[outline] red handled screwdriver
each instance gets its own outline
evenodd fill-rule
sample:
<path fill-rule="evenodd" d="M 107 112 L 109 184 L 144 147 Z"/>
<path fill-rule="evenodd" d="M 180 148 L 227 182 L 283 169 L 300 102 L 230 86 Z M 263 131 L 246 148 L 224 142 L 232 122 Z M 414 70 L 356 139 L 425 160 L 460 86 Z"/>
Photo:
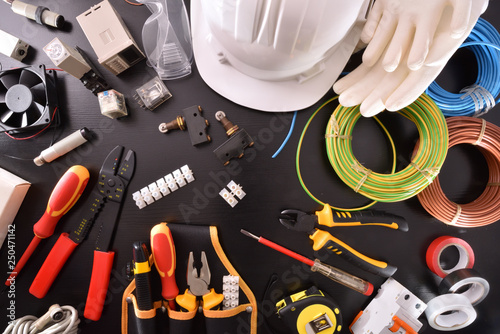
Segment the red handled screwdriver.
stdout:
<path fill-rule="evenodd" d="M 60 218 L 69 211 L 80 197 L 88 182 L 89 178 L 89 171 L 83 166 L 76 165 L 69 168 L 66 172 L 60 179 L 54 188 L 51 194 L 44 214 L 34 226 L 33 229 L 35 235 L 28 247 L 25 251 L 8 278 L 4 284 L 9 287 L 13 281 L 22 269 L 42 239 L 50 237 L 53 233 L 56 225 Z"/>
<path fill-rule="evenodd" d="M 363 294 L 368 296 L 372 294 L 374 288 L 372 284 L 362 279 L 331 266 L 325 264 L 316 259 L 317 260 L 312 260 L 290 250 L 273 242 L 262 237 L 257 236 L 245 230 L 241 229 L 241 233 L 256 240 L 261 243 L 310 266 L 312 271 L 316 271 L 336 282 Z"/>
<path fill-rule="evenodd" d="M 161 223 L 154 226 L 151 230 L 151 248 L 155 265 L 161 278 L 162 288 L 162 297 L 169 302 L 170 309 L 175 310 L 175 298 L 179 293 L 175 278 L 176 256 L 174 242 L 169 228 L 166 223 Z"/>

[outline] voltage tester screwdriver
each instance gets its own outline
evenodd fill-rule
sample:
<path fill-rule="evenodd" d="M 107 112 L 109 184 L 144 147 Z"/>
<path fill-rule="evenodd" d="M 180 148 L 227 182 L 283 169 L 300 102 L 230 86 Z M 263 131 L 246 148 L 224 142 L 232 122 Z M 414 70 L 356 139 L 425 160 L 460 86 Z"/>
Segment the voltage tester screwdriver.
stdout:
<path fill-rule="evenodd" d="M 372 284 L 362 279 L 336 268 L 320 262 L 318 259 L 312 260 L 290 250 L 273 242 L 262 237 L 257 236 L 245 230 L 241 229 L 241 233 L 256 240 L 261 243 L 280 252 L 293 258 L 310 266 L 313 272 L 318 272 L 336 282 L 363 294 L 367 296 L 371 295 L 374 289 Z"/>
<path fill-rule="evenodd" d="M 69 211 L 80 197 L 88 182 L 89 178 L 89 171 L 83 166 L 76 165 L 69 168 L 66 172 L 60 179 L 53 190 L 49 199 L 45 212 L 38 222 L 34 225 L 33 230 L 35 235 L 28 247 L 5 283 L 6 286 L 10 286 L 13 281 L 22 269 L 42 239 L 50 237 L 53 233 L 56 225 L 60 218 Z"/>

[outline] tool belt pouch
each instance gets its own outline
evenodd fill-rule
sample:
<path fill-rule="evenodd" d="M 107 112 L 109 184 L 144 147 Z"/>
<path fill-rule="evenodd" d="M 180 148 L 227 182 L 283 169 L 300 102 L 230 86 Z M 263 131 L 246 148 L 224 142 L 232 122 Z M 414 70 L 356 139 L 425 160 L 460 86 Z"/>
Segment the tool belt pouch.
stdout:
<path fill-rule="evenodd" d="M 247 304 L 241 305 L 233 309 L 223 310 L 203 310 L 203 314 L 205 319 L 206 333 L 207 334 L 236 333 L 256 333 L 256 324 L 252 323 L 251 318 L 251 312 L 250 314 L 246 308 L 251 304 Z"/>
<path fill-rule="evenodd" d="M 161 329 L 166 327 L 168 325 L 166 311 L 162 301 L 155 302 L 153 308 L 150 310 L 139 310 L 135 294 L 135 278 L 124 291 L 122 302 L 122 333 L 150 334 L 161 333 L 167 333 Z"/>
<path fill-rule="evenodd" d="M 170 309 L 167 302 L 154 302 L 154 309 L 147 311 L 138 311 L 134 293 L 135 289 L 135 280 L 126 288 L 122 300 L 122 334 L 160 333 L 165 334 L 204 334 L 241 333 L 257 334 L 257 303 L 252 291 L 240 276 L 239 283 L 239 306 L 229 309 L 208 310 L 185 312 Z M 193 252 L 198 257 L 202 250 L 206 253 L 211 275 L 210 287 L 220 294 L 223 290 L 223 275 L 239 276 L 238 272 L 234 268 L 223 251 L 218 238 L 216 226 L 199 226 L 168 223 L 175 244 L 176 256 L 176 281 L 181 294 L 188 288 L 186 278 L 187 263 L 189 252 Z M 199 306 L 203 305 L 202 299 Z"/>

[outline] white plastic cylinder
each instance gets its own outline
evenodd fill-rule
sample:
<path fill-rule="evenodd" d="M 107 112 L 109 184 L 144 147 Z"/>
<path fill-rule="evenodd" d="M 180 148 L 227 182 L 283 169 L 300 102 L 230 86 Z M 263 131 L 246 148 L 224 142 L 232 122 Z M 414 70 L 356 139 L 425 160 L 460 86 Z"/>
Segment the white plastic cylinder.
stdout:
<path fill-rule="evenodd" d="M 41 152 L 39 156 L 34 159 L 34 163 L 38 166 L 48 163 L 67 153 L 88 141 L 89 137 L 89 131 L 87 128 L 83 128 L 76 131 L 75 132 L 46 149 Z"/>

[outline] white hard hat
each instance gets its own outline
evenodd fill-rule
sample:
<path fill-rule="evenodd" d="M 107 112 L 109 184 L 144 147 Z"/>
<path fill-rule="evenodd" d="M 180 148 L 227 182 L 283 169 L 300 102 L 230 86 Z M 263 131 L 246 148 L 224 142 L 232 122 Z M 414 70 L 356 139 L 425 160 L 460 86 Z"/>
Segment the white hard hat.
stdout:
<path fill-rule="evenodd" d="M 194 56 L 200 74 L 204 80 L 212 89 L 235 103 L 258 110 L 278 112 L 304 109 L 315 103 L 331 88 L 347 62 L 358 42 L 370 1 L 365 0 L 191 0 L 191 19 Z"/>

